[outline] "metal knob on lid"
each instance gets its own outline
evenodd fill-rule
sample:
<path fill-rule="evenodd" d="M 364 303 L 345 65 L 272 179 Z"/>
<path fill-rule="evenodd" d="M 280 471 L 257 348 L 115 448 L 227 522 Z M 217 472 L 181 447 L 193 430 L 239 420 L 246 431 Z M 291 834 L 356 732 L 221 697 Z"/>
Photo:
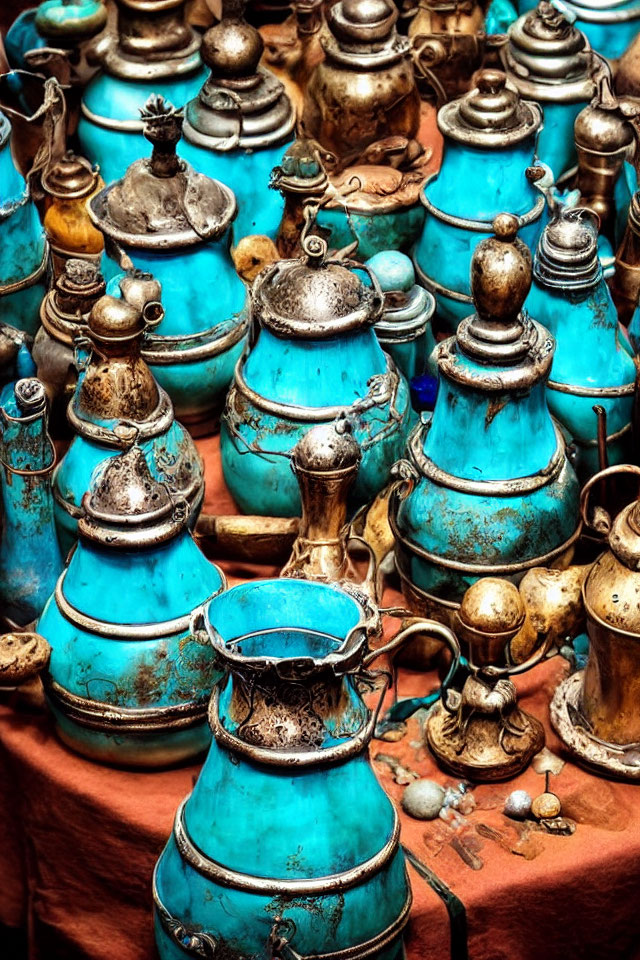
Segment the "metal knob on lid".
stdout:
<path fill-rule="evenodd" d="M 507 83 L 507 77 L 503 72 L 493 69 L 484 69 L 477 74 L 477 86 L 466 95 L 443 106 L 438 113 L 438 126 L 444 135 L 460 142 L 475 146 L 503 146 L 514 145 L 537 131 L 542 122 L 542 113 L 538 105 L 521 100 L 517 91 Z"/>
<path fill-rule="evenodd" d="M 534 262 L 534 276 L 543 286 L 578 289 L 588 288 L 598 284 L 602 274 L 598 251 L 598 240 L 599 218 L 595 212 L 586 208 L 562 208 L 557 217 L 548 224 L 540 239 Z"/>

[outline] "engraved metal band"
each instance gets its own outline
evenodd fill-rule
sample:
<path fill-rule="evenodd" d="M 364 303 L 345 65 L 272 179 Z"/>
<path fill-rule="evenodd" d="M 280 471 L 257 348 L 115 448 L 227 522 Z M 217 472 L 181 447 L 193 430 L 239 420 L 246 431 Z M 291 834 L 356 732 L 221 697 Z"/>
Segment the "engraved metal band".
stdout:
<path fill-rule="evenodd" d="M 51 438 L 47 433 L 47 438 L 50 456 L 50 463 L 44 467 L 35 469 L 21 468 L 12 465 L 7 462 L 0 456 L 0 467 L 4 468 L 8 473 L 18 476 L 29 477 L 46 476 L 52 473 L 56 465 L 57 459 L 57 451 Z M 19 422 L 19 418 L 7 418 Z"/>
<path fill-rule="evenodd" d="M 123 424 L 137 428 L 136 439 L 138 443 L 166 433 L 170 428 L 174 421 L 173 407 L 170 398 L 164 389 L 158 385 L 159 401 L 155 409 L 145 421 L 138 421 L 122 419 L 114 420 L 114 426 Z M 100 444 L 121 449 L 123 445 L 112 428 L 105 427 L 83 418 L 76 411 L 73 400 L 67 408 L 67 419 L 74 433 Z"/>
<path fill-rule="evenodd" d="M 377 935 L 362 943 L 327 953 L 307 955 L 297 953 L 288 940 L 283 944 L 288 958 L 303 960 L 368 960 L 373 957 L 377 957 L 400 936 L 409 919 L 412 902 L 411 889 L 407 878 L 407 898 L 398 917 L 387 927 Z M 154 870 L 152 885 L 153 898 L 158 918 L 166 935 L 188 955 L 200 957 L 209 957 L 214 960 L 218 946 L 221 946 L 221 960 L 224 954 L 225 945 L 217 936 L 203 931 L 189 928 L 185 923 L 172 915 L 161 901 L 157 887 L 157 863 Z M 274 960 L 281 960 L 286 955 L 278 951 L 271 954 Z M 238 956 L 237 960 L 248 960 L 250 958 Z"/>
<path fill-rule="evenodd" d="M 440 211 L 428 198 L 425 191 L 432 177 L 427 181 L 420 194 L 420 198 L 428 213 L 436 219 L 450 226 L 473 232 L 492 235 L 493 231 L 493 220 L 487 221 L 463 218 Z M 516 215 L 519 225 L 518 229 L 522 229 L 539 219 L 543 211 L 546 201 L 544 196 L 540 195 L 536 199 L 533 207 L 523 215 Z"/>
<path fill-rule="evenodd" d="M 68 569 L 67 567 L 58 579 L 54 594 L 56 603 L 61 614 L 71 623 L 86 632 L 111 639 L 138 641 L 154 640 L 190 631 L 190 614 L 170 620 L 143 624 L 124 624 L 110 623 L 92 618 L 75 608 L 65 597 L 63 591 L 64 580 Z M 221 580 L 220 587 L 209 597 L 202 602 L 206 604 L 225 590 L 227 585 L 224 573 L 218 569 Z"/>
<path fill-rule="evenodd" d="M 163 707 L 145 708 L 128 708 L 115 706 L 111 704 L 82 697 L 71 693 L 47 676 L 43 676 L 43 684 L 47 696 L 60 711 L 71 720 L 81 726 L 93 729 L 113 732 L 114 726 L 122 733 L 150 733 L 169 732 L 192 727 L 205 721 L 208 697 L 203 697 L 193 702 Z"/>
<path fill-rule="evenodd" d="M 213 736 L 221 747 L 233 753 L 240 754 L 251 761 L 271 766 L 295 768 L 335 764 L 359 755 L 366 749 L 373 735 L 378 715 L 386 690 L 386 684 L 382 689 L 378 705 L 371 711 L 368 719 L 356 733 L 338 744 L 323 749 L 309 750 L 286 750 L 270 748 L 246 742 L 230 732 L 222 725 L 219 714 L 219 702 L 220 692 L 218 686 L 213 689 L 209 704 L 208 719 Z"/>
<path fill-rule="evenodd" d="M 482 564 L 454 560 L 450 558 L 431 553 L 419 545 L 407 539 L 398 529 L 396 518 L 396 505 L 397 495 L 394 490 L 391 498 L 389 513 L 389 522 L 395 539 L 404 549 L 435 566 L 456 571 L 466 575 L 483 576 L 494 575 L 511 576 L 538 566 L 547 566 L 565 553 L 577 540 L 581 533 L 582 528 L 580 523 L 574 532 L 563 544 L 544 554 L 530 559 L 512 563 Z M 409 580 L 414 589 L 419 589 Z"/>
<path fill-rule="evenodd" d="M 368 860 L 348 870 L 322 877 L 291 879 L 253 876 L 230 869 L 215 861 L 210 859 L 195 846 L 189 836 L 184 820 L 184 810 L 188 797 L 179 805 L 175 819 L 173 833 L 176 845 L 182 858 L 201 875 L 221 886 L 267 897 L 292 897 L 327 896 L 345 891 L 363 883 L 383 870 L 398 852 L 399 847 L 400 825 L 398 816 L 394 807 L 394 820 L 391 835 L 380 851 Z"/>
<path fill-rule="evenodd" d="M 48 267 L 50 250 L 48 242 L 46 240 L 42 260 L 37 269 L 27 276 L 17 281 L 0 286 L 0 297 L 9 296 L 35 285 L 43 276 L 46 272 Z"/>
<path fill-rule="evenodd" d="M 239 323 L 235 325 L 223 336 L 216 337 L 214 328 L 199 334 L 192 338 L 186 337 L 165 337 L 154 335 L 145 337 L 141 353 L 142 358 L 149 364 L 158 365 L 171 365 L 197 362 L 209 359 L 229 350 L 246 335 L 251 323 L 250 318 L 247 314 Z M 201 340 L 208 335 L 212 338 L 191 347 L 182 347 L 192 339 Z M 175 346 L 180 346 L 179 350 L 169 349 Z M 157 349 L 162 344 L 166 349 Z"/>
<path fill-rule="evenodd" d="M 424 436 L 428 431 L 431 424 L 427 423 L 418 426 L 411 434 L 408 441 L 408 451 L 420 474 L 438 485 L 469 495 L 505 497 L 518 496 L 534 492 L 546 486 L 558 477 L 565 465 L 565 443 L 558 426 L 554 423 L 557 443 L 555 451 L 546 466 L 535 474 L 511 479 L 481 481 L 455 476 L 439 468 L 424 452 L 422 446 Z"/>
<path fill-rule="evenodd" d="M 257 393 L 246 384 L 243 375 L 244 358 L 241 357 L 236 366 L 234 382 L 235 388 L 254 406 L 265 413 L 277 417 L 304 422 L 331 421 L 342 415 L 348 415 L 361 409 L 369 409 L 366 405 L 369 398 L 373 396 L 373 388 L 369 390 L 368 394 L 349 405 L 308 407 L 296 404 L 289 404 L 267 399 Z M 390 395 L 376 402 L 372 402 L 370 406 L 379 406 L 393 403 L 399 382 L 397 370 L 390 356 L 386 354 L 387 370 L 382 376 L 389 378 Z"/>
<path fill-rule="evenodd" d="M 599 398 L 614 398 L 633 395 L 635 391 L 635 382 L 633 382 L 613 387 L 591 387 L 568 384 L 547 380 L 547 387 L 554 391 L 575 396 L 598 399 Z"/>

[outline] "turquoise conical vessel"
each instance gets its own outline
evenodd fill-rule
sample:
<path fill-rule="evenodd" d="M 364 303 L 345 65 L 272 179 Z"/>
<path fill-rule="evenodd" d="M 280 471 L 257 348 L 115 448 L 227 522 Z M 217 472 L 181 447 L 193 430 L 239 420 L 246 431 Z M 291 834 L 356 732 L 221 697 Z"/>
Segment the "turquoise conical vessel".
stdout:
<path fill-rule="evenodd" d="M 398 817 L 376 778 L 366 753 L 376 718 L 364 705 L 357 687 L 366 662 L 367 629 L 361 604 L 346 592 L 318 582 L 284 579 L 243 584 L 214 599 L 205 610 L 206 629 L 225 675 L 212 696 L 209 715 L 214 740 L 193 792 L 178 809 L 173 833 L 156 866 L 154 885 L 157 947 L 161 960 L 212 955 L 247 957 L 340 956 L 402 960 L 402 932 L 408 918 L 411 896 L 402 852 L 398 844 Z"/>
<path fill-rule="evenodd" d="M 55 463 L 55 451 L 47 429 L 47 408 L 45 391 L 42 383 L 34 377 L 28 377 L 6 386 L 0 395 L 0 487 L 3 520 L 0 536 L 0 608 L 4 617 L 21 626 L 31 623 L 39 616 L 54 587 L 63 565 L 55 528 L 51 476 Z"/>
<path fill-rule="evenodd" d="M 48 672 L 44 678 L 45 690 L 61 738 L 75 750 L 101 762 L 144 767 L 162 766 L 194 756 L 209 745 L 206 705 L 217 671 L 213 649 L 190 629 L 191 611 L 226 588 L 223 573 L 203 556 L 188 530 L 188 504 L 151 476 L 143 451 L 137 445 L 99 466 L 83 501 L 83 514 L 78 523 L 80 539 L 39 620 L 37 630 L 53 647 Z"/>
<path fill-rule="evenodd" d="M 477 312 L 460 323 L 456 337 L 441 342 L 436 351 L 440 382 L 433 415 L 413 432 L 408 443 L 408 458 L 395 468 L 401 478 L 391 498 L 389 515 L 396 542 L 396 562 L 408 602 L 420 612 L 450 623 L 467 587 L 482 576 L 495 575 L 518 580 L 530 567 L 549 566 L 567 556 L 579 532 L 578 514 L 579 482 L 566 456 L 564 439 L 554 424 L 547 405 L 546 384 L 553 358 L 554 342 L 548 331 L 521 309 L 531 283 L 531 257 L 526 245 L 516 238 L 518 220 L 504 214 L 494 220 L 495 237 L 479 244 L 472 262 L 472 288 Z"/>
<path fill-rule="evenodd" d="M 627 463 L 632 456 L 631 422 L 636 375 L 635 364 L 619 324 L 616 310 L 598 258 L 598 219 L 588 208 L 565 209 L 544 229 L 534 261 L 533 284 L 526 305 L 532 317 L 544 324 L 554 337 L 556 344 L 550 376 L 547 385 L 547 399 L 550 412 L 566 430 L 573 447 L 572 461 L 581 483 L 608 464 Z M 607 463 L 601 464 L 598 446 L 599 422 L 601 439 L 606 447 Z"/>
<path fill-rule="evenodd" d="M 116 0 L 117 14 L 117 29 L 100 48 L 102 71 L 90 81 L 83 94 L 77 134 L 82 154 L 99 165 L 102 178 L 108 184 L 121 177 L 132 163 L 144 156 L 146 151 L 141 114 L 150 95 L 161 96 L 180 107 L 196 96 L 206 77 L 199 50 L 202 37 L 186 22 L 186 0 L 145 0 L 141 3 L 130 0 Z"/>

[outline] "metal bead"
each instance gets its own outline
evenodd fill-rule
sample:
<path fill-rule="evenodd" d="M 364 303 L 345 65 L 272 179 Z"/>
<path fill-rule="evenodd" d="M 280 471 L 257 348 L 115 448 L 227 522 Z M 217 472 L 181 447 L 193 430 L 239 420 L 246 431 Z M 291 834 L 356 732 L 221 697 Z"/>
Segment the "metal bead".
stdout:
<path fill-rule="evenodd" d="M 534 817 L 539 820 L 555 818 L 560 815 L 561 809 L 561 804 L 559 799 L 554 793 L 546 792 L 533 799 L 531 806 L 531 812 Z"/>
<path fill-rule="evenodd" d="M 429 779 L 420 779 L 410 784 L 406 787 L 402 797 L 402 806 L 406 813 L 416 819 L 423 820 L 432 820 L 438 816 L 442 807 L 445 795 L 445 791 L 443 787 Z"/>
<path fill-rule="evenodd" d="M 520 789 L 512 792 L 506 798 L 503 810 L 504 814 L 512 819 L 523 820 L 530 816 L 532 805 L 532 799 L 530 795 L 527 791 Z"/>

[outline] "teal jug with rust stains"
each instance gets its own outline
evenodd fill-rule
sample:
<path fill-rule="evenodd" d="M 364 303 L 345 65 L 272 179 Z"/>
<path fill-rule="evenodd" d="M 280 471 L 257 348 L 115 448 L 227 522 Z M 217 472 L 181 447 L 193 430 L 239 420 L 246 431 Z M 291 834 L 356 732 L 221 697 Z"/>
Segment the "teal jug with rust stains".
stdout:
<path fill-rule="evenodd" d="M 137 269 L 153 275 L 161 284 L 164 315 L 160 323 L 145 335 L 142 354 L 162 388 L 171 396 L 178 419 L 204 433 L 215 428 L 236 364 L 244 348 L 249 326 L 246 291 L 231 258 L 231 224 L 238 210 L 233 192 L 225 185 L 198 172 L 175 153 L 182 131 L 183 114 L 159 98 L 151 98 L 145 108 L 145 137 L 154 145 L 151 157 L 132 163 L 122 180 L 112 183 L 90 200 L 88 210 L 94 223 L 124 254 L 124 260 Z M 104 257 L 103 269 L 108 279 L 118 278 L 107 290 L 115 294 L 121 276 L 114 261 Z"/>
<path fill-rule="evenodd" d="M 593 50 L 608 60 L 615 60 L 621 57 L 636 36 L 640 28 L 640 5 L 634 0 L 562 0 L 562 8 L 572 20 L 576 27 L 586 35 Z M 518 8 L 521 15 L 536 7 L 536 0 L 519 0 Z"/>
<path fill-rule="evenodd" d="M 47 429 L 47 411 L 46 394 L 42 383 L 34 377 L 28 377 L 6 386 L 0 395 L 0 487 L 1 491 L 0 532 L 0 610 L 3 617 L 22 627 L 34 621 L 40 614 L 55 585 L 63 564 L 56 534 L 51 478 L 55 463 L 55 451 Z"/>
<path fill-rule="evenodd" d="M 151 476 L 143 450 L 136 445 L 107 461 L 96 470 L 82 504 L 78 542 L 36 627 L 52 648 L 48 671 L 42 679 L 61 739 L 82 754 L 101 762 L 140 767 L 156 767 L 193 757 L 208 746 L 207 704 L 214 680 L 218 675 L 213 650 L 190 631 L 191 611 L 226 588 L 223 573 L 200 552 L 188 528 L 189 504 Z"/>
<path fill-rule="evenodd" d="M 156 941 L 161 960 L 209 957 L 351 960 L 403 960 L 402 934 L 410 913 L 411 894 L 399 838 L 398 815 L 374 774 L 367 753 L 384 692 L 380 691 L 377 708 L 369 710 L 361 698 L 359 682 L 373 676 L 367 669 L 379 652 L 367 653 L 368 615 L 351 591 L 299 578 L 242 583 L 216 598 L 204 608 L 205 627 L 223 675 L 211 698 L 209 717 L 213 738 L 208 757 L 191 795 L 178 808 L 172 834 L 156 866 L 153 887 Z M 419 629 L 437 633 L 452 648 L 454 664 L 460 660 L 456 637 L 439 624 L 420 622 L 399 633 L 383 649 L 396 649 Z"/>
<path fill-rule="evenodd" d="M 49 248 L 37 209 L 31 198 L 28 185 L 14 163 L 11 150 L 11 124 L 5 115 L 0 114 L 0 321 L 25 332 L 33 337 L 39 325 L 39 307 L 47 289 L 47 276 L 49 261 Z"/>
<path fill-rule="evenodd" d="M 456 336 L 439 344 L 436 352 L 440 383 L 432 417 L 411 433 L 406 460 L 397 465 L 400 478 L 390 500 L 389 516 L 395 539 L 396 562 L 407 600 L 414 609 L 450 623 L 468 586 L 483 576 L 495 575 L 517 580 L 532 567 L 551 566 L 569 553 L 579 533 L 579 483 L 566 455 L 564 438 L 552 419 L 547 405 L 546 384 L 553 359 L 554 341 L 548 331 L 521 309 L 531 285 L 531 255 L 525 244 L 516 237 L 518 220 L 510 215 L 500 215 L 494 222 L 495 237 L 482 241 L 473 255 L 471 284 L 477 312 L 460 323 Z"/>
<path fill-rule="evenodd" d="M 227 17 L 204 34 L 201 53 L 204 62 L 211 72 L 200 92 L 185 106 L 184 140 L 181 148 L 182 156 L 200 172 L 223 182 L 233 190 L 238 204 L 238 214 L 234 224 L 234 243 L 246 235 L 260 234 L 275 238 L 282 214 L 283 202 L 277 191 L 270 189 L 271 171 L 280 161 L 294 130 L 295 112 L 281 81 L 259 62 L 265 45 L 256 27 L 237 17 Z"/>
<path fill-rule="evenodd" d="M 534 259 L 533 284 L 526 304 L 531 316 L 542 321 L 554 337 L 556 345 L 550 376 L 547 385 L 547 398 L 550 412 L 565 429 L 573 447 L 572 462 L 582 484 L 604 466 L 627 462 L 633 457 L 631 424 L 636 375 L 635 364 L 619 323 L 616 309 L 598 258 L 598 217 L 586 208 L 565 209 L 544 230 Z"/>
<path fill-rule="evenodd" d="M 99 50 L 102 71 L 90 81 L 83 94 L 77 133 L 82 155 L 100 166 L 101 176 L 107 184 L 123 176 L 130 165 L 145 155 L 142 112 L 149 97 L 153 94 L 170 100 L 179 108 L 196 95 L 207 75 L 200 56 L 201 35 L 187 23 L 186 0 L 115 0 L 118 23 Z"/>
<path fill-rule="evenodd" d="M 14 69 L 28 69 L 28 56 L 30 52 L 46 48 L 66 51 L 73 54 L 83 43 L 98 33 L 105 27 L 107 20 L 107 9 L 102 0 L 43 0 L 38 6 L 29 8 L 20 13 L 8 30 L 4 39 L 5 50 L 10 64 Z"/>
<path fill-rule="evenodd" d="M 76 539 L 83 497 L 89 487 L 91 476 L 99 464 L 118 455 L 123 445 L 136 439 L 155 480 L 167 484 L 173 493 L 189 502 L 191 522 L 195 523 L 203 499 L 204 483 L 202 462 L 189 434 L 175 418 L 170 398 L 156 382 L 140 354 L 141 343 L 146 329 L 158 323 L 162 313 L 157 282 L 145 276 L 123 280 L 123 297 L 119 299 L 107 295 L 100 298 L 90 310 L 85 340 L 76 343 L 78 381 L 67 411 L 67 417 L 74 434 L 71 444 L 55 471 L 53 481 L 56 504 L 56 521 L 61 545 L 66 552 Z"/>
<path fill-rule="evenodd" d="M 289 462 L 295 445 L 312 426 L 347 416 L 364 455 L 353 489 L 352 506 L 367 502 L 385 485 L 390 467 L 402 452 L 408 431 L 411 412 L 408 385 L 390 357 L 382 351 L 372 327 L 382 316 L 383 298 L 377 281 L 368 268 L 351 261 L 327 259 L 326 241 L 312 234 L 303 239 L 304 258 L 280 261 L 265 269 L 257 278 L 252 291 L 252 307 L 255 336 L 250 350 L 238 363 L 221 424 L 221 459 L 226 484 L 243 513 L 273 516 L 299 516 L 301 508 L 299 490 Z M 361 272 L 372 281 L 367 286 L 357 274 Z"/>
<path fill-rule="evenodd" d="M 542 125 L 542 110 L 538 104 L 522 100 L 500 70 L 481 70 L 477 76 L 477 87 L 464 96 L 445 105 L 438 112 L 438 126 L 445 139 L 442 164 L 439 172 L 428 180 L 421 193 L 427 216 L 413 255 L 418 280 L 436 297 L 436 316 L 442 329 L 453 334 L 458 324 L 473 308 L 470 286 L 471 258 L 478 243 L 491 235 L 493 218 L 505 211 L 518 217 L 520 237 L 531 249 L 535 248 L 543 225 L 544 195 L 536 186 L 546 168 L 533 166 L 537 137 Z"/>
<path fill-rule="evenodd" d="M 509 42 L 500 48 L 500 55 L 508 80 L 524 99 L 537 102 L 543 109 L 544 121 L 537 140 L 537 158 L 551 168 L 556 180 L 577 164 L 574 139 L 574 122 L 579 112 L 592 100 L 596 90 L 593 76 L 599 65 L 585 36 L 572 22 L 569 14 L 559 9 L 547 0 L 541 0 L 535 9 L 521 16 L 509 27 Z"/>

